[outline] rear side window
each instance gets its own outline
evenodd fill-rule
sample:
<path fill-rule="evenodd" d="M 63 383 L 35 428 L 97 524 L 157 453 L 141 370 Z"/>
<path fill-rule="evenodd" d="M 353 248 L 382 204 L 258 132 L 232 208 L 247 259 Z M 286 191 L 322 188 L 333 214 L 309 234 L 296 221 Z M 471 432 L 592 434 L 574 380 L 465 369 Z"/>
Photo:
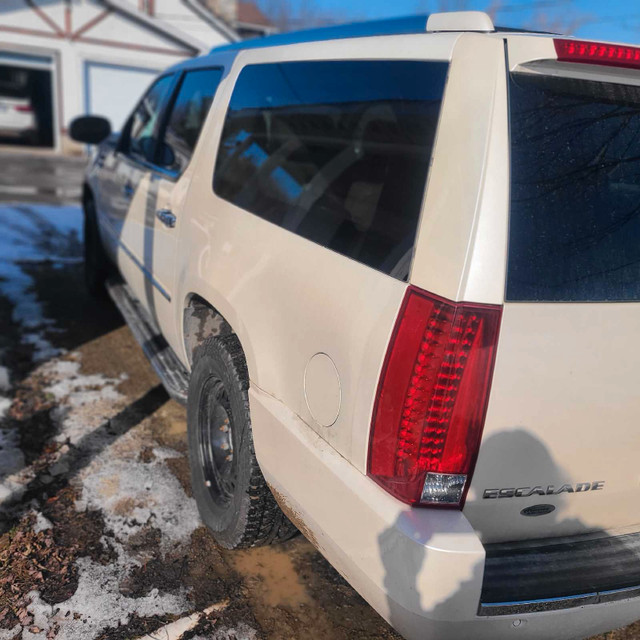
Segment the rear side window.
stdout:
<path fill-rule="evenodd" d="M 239 75 L 225 121 L 214 176 L 214 191 L 221 197 L 265 219 L 346 256 L 401 279 L 407 277 L 447 73 L 447 63 L 402 61 L 322 61 L 256 65 L 248 66 Z"/>
<path fill-rule="evenodd" d="M 213 68 L 186 72 L 182 80 L 172 107 L 164 135 L 165 148 L 161 148 L 160 159 L 161 164 L 170 170 L 180 174 L 185 169 L 190 160 L 222 76 L 222 68 Z"/>
<path fill-rule="evenodd" d="M 619 301 L 640 300 L 640 87 L 520 73 L 511 76 L 510 93 L 512 171 L 510 237 L 506 298 L 513 301 Z"/>

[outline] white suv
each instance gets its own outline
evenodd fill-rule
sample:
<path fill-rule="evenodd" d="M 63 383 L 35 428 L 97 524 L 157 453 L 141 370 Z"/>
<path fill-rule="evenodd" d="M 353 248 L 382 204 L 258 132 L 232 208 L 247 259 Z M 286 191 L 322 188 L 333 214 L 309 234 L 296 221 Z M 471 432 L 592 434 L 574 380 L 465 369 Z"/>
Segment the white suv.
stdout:
<path fill-rule="evenodd" d="M 71 134 L 83 142 L 100 143 L 84 187 L 88 283 L 97 291 L 115 264 L 123 280 L 109 278 L 107 286 L 173 397 L 187 402 L 193 489 L 203 519 L 221 545 L 232 548 L 282 541 L 300 529 L 377 611 L 407 638 L 579 638 L 640 619 L 640 390 L 640 49 L 495 29 L 487 15 L 470 12 L 327 29 L 230 45 L 167 70 L 151 85 L 120 135 L 111 135 L 107 121 L 93 117 L 74 121 Z"/>

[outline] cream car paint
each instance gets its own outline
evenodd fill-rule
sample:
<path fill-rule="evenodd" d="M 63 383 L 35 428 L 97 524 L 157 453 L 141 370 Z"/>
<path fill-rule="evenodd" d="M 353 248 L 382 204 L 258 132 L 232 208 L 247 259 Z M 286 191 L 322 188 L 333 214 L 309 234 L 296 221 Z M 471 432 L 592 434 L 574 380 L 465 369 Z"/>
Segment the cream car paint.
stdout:
<path fill-rule="evenodd" d="M 370 604 L 409 639 L 582 638 L 640 618 L 640 598 L 557 611 L 478 617 L 487 542 L 567 535 L 596 530 L 603 532 L 640 529 L 637 482 L 629 484 L 629 472 L 640 444 L 635 426 L 640 407 L 633 380 L 639 349 L 625 337 L 637 333 L 637 304 L 504 304 L 509 198 L 509 144 L 505 51 L 507 41 L 509 66 L 534 72 L 556 56 L 550 37 L 469 33 L 441 33 L 338 40 L 217 54 L 193 64 L 224 67 L 225 72 L 189 167 L 176 182 L 148 175 L 139 185 L 129 212 L 136 230 L 125 220 L 122 242 L 140 243 L 143 226 L 154 235 L 153 270 L 172 301 L 150 286 L 127 251 L 119 248 L 117 264 L 146 308 L 152 307 L 165 337 L 186 367 L 191 366 L 182 328 L 184 307 L 197 294 L 227 319 L 243 346 L 251 379 L 250 400 L 256 452 L 263 472 L 285 512 Z M 220 199 L 212 190 L 212 173 L 226 109 L 238 74 L 249 63 L 328 59 L 451 60 L 450 68 L 421 216 L 410 283 L 449 299 L 504 305 L 495 373 L 481 449 L 464 510 L 410 509 L 366 477 L 371 418 L 381 369 L 407 284 L 332 252 Z M 484 500 L 485 488 L 606 481 L 604 491 L 544 497 L 556 507 L 552 517 L 524 518 L 519 511 L 533 501 L 519 498 Z M 168 231 L 153 215 L 143 220 L 149 183 L 156 180 L 157 208 L 169 208 L 176 214 L 176 226 Z M 616 77 L 625 83 L 632 72 L 578 70 L 597 79 Z M 558 64 L 548 67 L 560 74 L 567 71 Z"/>

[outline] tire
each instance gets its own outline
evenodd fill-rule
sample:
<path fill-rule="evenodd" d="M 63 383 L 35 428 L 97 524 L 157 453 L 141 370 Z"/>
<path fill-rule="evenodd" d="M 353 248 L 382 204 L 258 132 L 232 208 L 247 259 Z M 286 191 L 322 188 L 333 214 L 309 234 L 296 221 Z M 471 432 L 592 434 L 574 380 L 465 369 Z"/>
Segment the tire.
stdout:
<path fill-rule="evenodd" d="M 260 470 L 254 451 L 248 399 L 249 382 L 245 358 L 237 338 L 232 336 L 208 338 L 196 351 L 189 384 L 187 408 L 189 457 L 191 469 L 192 489 L 202 520 L 209 528 L 218 544 L 227 549 L 249 548 L 284 541 L 296 534 L 297 530 L 278 506 Z"/>
<path fill-rule="evenodd" d="M 105 282 L 109 274 L 110 268 L 110 263 L 101 241 L 94 202 L 91 197 L 87 197 L 84 202 L 84 273 L 86 286 L 90 294 L 94 296 L 102 296 L 106 293 L 105 286 Z"/>

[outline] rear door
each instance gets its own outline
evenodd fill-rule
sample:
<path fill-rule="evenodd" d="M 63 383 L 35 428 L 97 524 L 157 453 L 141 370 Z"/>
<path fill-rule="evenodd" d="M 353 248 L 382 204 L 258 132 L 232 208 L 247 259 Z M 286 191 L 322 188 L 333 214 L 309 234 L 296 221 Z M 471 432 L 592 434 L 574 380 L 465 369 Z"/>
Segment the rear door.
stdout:
<path fill-rule="evenodd" d="M 180 229 L 183 202 L 191 179 L 187 169 L 224 71 L 221 67 L 188 70 L 182 74 L 174 97 L 165 115 L 150 177 L 149 191 L 154 208 L 144 217 L 144 261 L 149 267 L 157 284 L 149 292 L 155 317 L 165 336 L 170 340 L 175 328 L 174 316 L 172 312 L 171 301 L 174 291 L 176 251 L 177 240 Z"/>
<path fill-rule="evenodd" d="M 505 302 L 492 390 L 483 439 L 465 512 L 486 543 L 640 527 L 640 476 L 637 469 L 640 452 L 640 131 L 640 72 L 587 64 L 557 63 L 551 39 L 539 61 L 521 62 L 524 46 L 519 41 L 508 50 L 512 56 L 508 81 L 510 125 L 511 185 Z"/>

